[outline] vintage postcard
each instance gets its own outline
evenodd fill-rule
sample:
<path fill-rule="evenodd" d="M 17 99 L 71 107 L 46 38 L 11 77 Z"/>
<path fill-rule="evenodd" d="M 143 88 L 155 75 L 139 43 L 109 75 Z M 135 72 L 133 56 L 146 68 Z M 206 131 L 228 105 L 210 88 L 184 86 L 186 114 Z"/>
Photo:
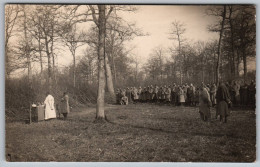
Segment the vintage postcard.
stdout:
<path fill-rule="evenodd" d="M 5 6 L 5 157 L 8 162 L 173 162 L 256 162 L 256 6 L 252 4 L 194 5 L 127 5 L 105 4 L 7 4 Z"/>

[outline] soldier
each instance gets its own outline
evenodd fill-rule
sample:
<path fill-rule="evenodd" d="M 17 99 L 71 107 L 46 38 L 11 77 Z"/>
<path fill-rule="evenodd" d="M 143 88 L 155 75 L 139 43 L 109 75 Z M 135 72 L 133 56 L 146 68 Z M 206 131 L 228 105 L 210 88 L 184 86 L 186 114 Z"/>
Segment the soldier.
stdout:
<path fill-rule="evenodd" d="M 124 95 L 121 99 L 120 104 L 123 105 L 128 105 L 128 98 L 124 93 Z"/>
<path fill-rule="evenodd" d="M 210 84 L 206 84 L 208 85 L 205 87 L 209 94 L 210 90 Z"/>
<path fill-rule="evenodd" d="M 131 93 L 131 89 L 130 91 L 129 87 L 127 87 L 126 94 L 126 95 L 128 99 L 128 104 L 131 103 L 132 103 Z"/>
<path fill-rule="evenodd" d="M 188 87 L 189 87 L 187 83 L 184 84 L 186 85 L 183 85 L 182 89 L 184 94 L 184 98 L 187 105 L 187 91 Z"/>
<path fill-rule="evenodd" d="M 135 104 L 137 102 L 139 97 L 138 96 L 138 91 L 135 86 L 134 88 L 133 86 L 133 97 Z"/>
<path fill-rule="evenodd" d="M 171 99 L 171 89 L 170 84 L 167 88 L 166 86 L 165 97 L 166 95 L 165 99 L 166 97 L 166 102 L 169 103 L 170 103 Z"/>
<path fill-rule="evenodd" d="M 191 106 L 193 106 L 194 102 L 195 90 L 195 86 L 194 88 L 193 84 L 190 84 L 190 85 L 187 90 L 187 96 L 188 104 Z"/>
<path fill-rule="evenodd" d="M 185 102 L 185 98 L 184 91 L 183 92 L 184 85 L 182 89 L 181 85 L 179 88 L 178 94 L 179 98 L 179 102 L 181 106 L 183 106 Z"/>
<path fill-rule="evenodd" d="M 144 87 L 142 91 L 142 96 L 141 94 L 142 98 L 142 102 L 145 102 L 146 98 L 146 87 Z"/>
<path fill-rule="evenodd" d="M 205 85 L 203 84 L 201 87 L 200 93 L 199 96 L 199 110 L 200 116 L 203 121 L 210 121 L 211 115 L 210 110 L 211 104 L 212 106 L 209 93 Z"/>
<path fill-rule="evenodd" d="M 161 102 L 162 100 L 162 87 L 158 88 L 158 101 Z"/>
<path fill-rule="evenodd" d="M 162 102 L 165 102 L 166 98 L 166 92 L 167 88 L 165 84 L 163 88 L 162 86 L 162 100 L 161 98 Z"/>
<path fill-rule="evenodd" d="M 120 104 L 121 94 L 120 89 L 117 89 L 116 92 L 116 104 Z"/>
<path fill-rule="evenodd" d="M 141 102 L 142 100 L 142 90 L 141 86 L 140 86 L 137 93 L 138 95 L 138 101 Z"/>
<path fill-rule="evenodd" d="M 255 100 L 256 96 L 255 98 L 256 92 L 256 86 L 253 80 L 252 80 L 250 85 L 248 87 L 248 102 L 250 106 L 255 106 L 256 104 L 256 98 Z"/>
<path fill-rule="evenodd" d="M 240 97 L 241 105 L 246 106 L 248 103 L 248 84 L 245 82 L 243 86 L 241 86 L 240 91 Z"/>
<path fill-rule="evenodd" d="M 152 102 L 153 101 L 154 93 L 153 94 L 154 90 L 153 85 L 151 85 L 149 91 L 149 102 Z"/>
<path fill-rule="evenodd" d="M 220 82 L 219 86 L 217 90 L 216 97 L 217 102 L 216 117 L 216 119 L 218 115 L 220 115 L 220 119 L 221 123 L 222 121 L 226 123 L 227 122 L 227 118 L 230 114 L 229 106 L 231 106 L 228 104 L 232 104 L 230 98 L 231 98 L 228 90 L 224 83 Z"/>
<path fill-rule="evenodd" d="M 199 98 L 200 92 L 199 87 L 197 87 L 195 92 L 195 96 L 194 101 L 196 107 L 199 103 Z"/>
<path fill-rule="evenodd" d="M 150 86 L 147 86 L 147 88 L 145 94 L 145 102 L 149 102 L 150 96 L 149 89 L 150 91 Z"/>
<path fill-rule="evenodd" d="M 240 103 L 240 92 L 239 94 L 240 89 L 240 85 L 238 81 L 235 81 L 233 86 L 234 94 L 235 94 L 234 97 L 234 103 L 237 105 L 241 104 Z"/>
<path fill-rule="evenodd" d="M 155 85 L 153 94 L 154 94 L 153 102 L 154 100 L 154 102 L 158 102 L 158 98 L 159 100 L 158 96 L 159 88 L 157 85 Z"/>
<path fill-rule="evenodd" d="M 175 83 L 174 83 L 171 90 L 171 101 L 173 105 L 176 105 L 177 103 L 177 87 Z"/>
<path fill-rule="evenodd" d="M 216 104 L 216 95 L 217 89 L 215 84 L 213 83 L 210 89 L 210 97 L 212 104 L 213 108 Z"/>

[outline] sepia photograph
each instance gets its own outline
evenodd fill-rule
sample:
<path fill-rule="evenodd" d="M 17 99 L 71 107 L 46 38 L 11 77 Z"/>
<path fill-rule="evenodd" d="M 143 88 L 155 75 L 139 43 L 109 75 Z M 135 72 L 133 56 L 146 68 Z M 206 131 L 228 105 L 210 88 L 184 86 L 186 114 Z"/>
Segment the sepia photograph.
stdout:
<path fill-rule="evenodd" d="M 10 162 L 234 162 L 254 164 L 256 160 L 256 4 L 250 4 L 157 5 L 77 4 L 30 4 L 6 3 L 4 13 L 5 59 L 5 103 L 5 161 Z"/>

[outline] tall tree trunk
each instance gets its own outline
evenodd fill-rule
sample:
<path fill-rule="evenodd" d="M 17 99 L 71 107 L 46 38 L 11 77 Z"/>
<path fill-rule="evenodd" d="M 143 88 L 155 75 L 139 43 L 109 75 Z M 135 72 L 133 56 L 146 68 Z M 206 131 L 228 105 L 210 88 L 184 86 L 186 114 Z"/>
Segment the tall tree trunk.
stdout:
<path fill-rule="evenodd" d="M 76 62 L 75 51 L 72 52 L 73 60 L 73 86 L 75 89 L 76 85 Z"/>
<path fill-rule="evenodd" d="M 204 84 L 204 67 L 202 67 L 202 81 Z"/>
<path fill-rule="evenodd" d="M 180 85 L 182 85 L 182 68 L 180 66 Z"/>
<path fill-rule="evenodd" d="M 115 97 L 115 93 L 113 84 L 113 80 L 110 66 L 108 59 L 108 57 L 109 56 L 105 55 L 105 66 L 106 80 L 108 91 L 110 94 L 113 102 L 117 101 L 116 100 Z"/>
<path fill-rule="evenodd" d="M 53 77 L 53 78 L 56 84 L 57 84 L 56 74 L 55 61 L 54 48 L 53 50 L 54 44 L 54 27 L 52 22 L 52 29 L 51 33 L 52 31 L 51 36 L 51 48 L 50 46 L 51 51 L 52 63 L 52 67 L 53 73 L 52 71 Z"/>
<path fill-rule="evenodd" d="M 115 87 L 117 82 L 116 68 L 116 67 L 114 59 L 114 51 L 112 51 L 111 56 L 111 58 L 113 65 L 114 79 Z"/>
<path fill-rule="evenodd" d="M 46 52 L 47 57 L 48 71 L 47 83 L 48 87 L 48 91 L 51 92 L 52 88 L 52 74 L 51 59 L 51 55 L 49 51 L 49 48 L 47 36 L 45 38 Z"/>
<path fill-rule="evenodd" d="M 105 17 L 105 5 L 98 5 L 99 14 L 98 23 L 99 34 L 98 43 L 98 91 L 97 100 L 96 115 L 96 119 L 104 119 L 105 117 L 104 106 L 105 88 L 106 83 L 105 76 L 105 65 L 104 61 L 105 57 Z"/>
<path fill-rule="evenodd" d="M 231 75 L 236 77 L 235 62 L 235 54 L 234 39 L 234 32 L 233 28 L 232 15 L 233 10 L 231 4 L 229 7 L 229 20 L 230 30 L 231 36 L 230 40 L 231 44 L 232 60 L 232 65 L 231 63 L 232 68 Z"/>
<path fill-rule="evenodd" d="M 224 10 L 222 16 L 222 20 L 220 32 L 218 46 L 217 54 L 218 54 L 217 64 L 216 71 L 216 79 L 217 85 L 219 84 L 220 74 L 220 70 L 221 54 L 221 45 L 222 39 L 224 28 L 226 13 L 226 7 L 224 4 Z"/>
<path fill-rule="evenodd" d="M 9 75 L 10 65 L 8 53 L 9 51 L 7 46 L 5 46 L 5 75 L 6 79 L 9 79 L 11 77 Z"/>
<path fill-rule="evenodd" d="M 43 83 L 41 82 L 43 78 L 42 74 L 43 76 L 43 68 L 42 55 L 41 46 L 40 37 L 38 40 L 38 45 L 40 60 L 40 79 L 41 81 L 39 82 Z"/>
<path fill-rule="evenodd" d="M 31 89 L 32 87 L 32 77 L 31 64 L 30 51 L 30 47 L 28 42 L 27 29 L 27 18 L 25 6 L 23 6 L 24 20 L 24 24 L 23 22 L 24 27 L 24 31 L 25 45 L 25 53 L 27 60 L 28 76 L 28 82 Z"/>
<path fill-rule="evenodd" d="M 246 81 L 247 77 L 247 58 L 245 50 L 245 49 L 244 47 L 242 53 L 243 51 L 243 60 L 244 74 L 244 81 Z"/>
<path fill-rule="evenodd" d="M 240 58 L 239 49 L 238 48 L 236 49 L 237 53 L 237 59 L 236 70 L 237 76 L 239 76 L 239 72 Z"/>

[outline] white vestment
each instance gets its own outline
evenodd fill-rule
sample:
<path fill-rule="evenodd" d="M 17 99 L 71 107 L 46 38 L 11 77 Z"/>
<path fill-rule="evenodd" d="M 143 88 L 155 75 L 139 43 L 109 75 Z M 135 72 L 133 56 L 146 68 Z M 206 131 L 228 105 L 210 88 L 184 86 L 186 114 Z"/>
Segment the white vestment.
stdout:
<path fill-rule="evenodd" d="M 44 102 L 45 106 L 45 120 L 52 118 L 56 118 L 56 112 L 54 106 L 54 97 L 52 95 L 48 95 L 45 100 Z"/>

